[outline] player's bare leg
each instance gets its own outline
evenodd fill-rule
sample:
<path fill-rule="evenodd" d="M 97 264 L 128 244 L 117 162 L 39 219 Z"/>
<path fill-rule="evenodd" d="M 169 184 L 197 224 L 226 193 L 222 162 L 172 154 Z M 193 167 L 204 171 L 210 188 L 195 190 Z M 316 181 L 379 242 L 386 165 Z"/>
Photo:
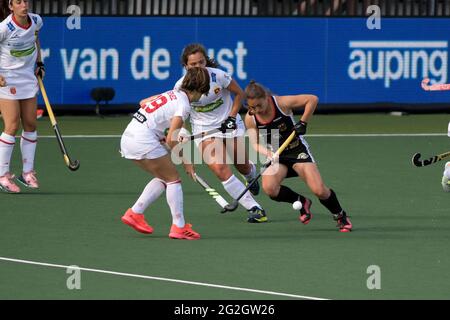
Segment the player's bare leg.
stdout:
<path fill-rule="evenodd" d="M 20 100 L 20 111 L 23 130 L 21 136 L 20 145 L 22 156 L 23 169 L 21 176 L 17 178 L 24 186 L 34 189 L 39 188 L 39 185 L 34 168 L 34 164 L 37 142 L 36 120 L 37 98 L 35 97 L 28 99 Z"/>
<path fill-rule="evenodd" d="M 302 207 L 299 211 L 299 220 L 305 225 L 309 223 L 312 217 L 312 212 L 311 214 L 310 208 L 312 204 L 312 201 L 302 195 L 297 193 L 288 187 L 281 184 L 286 177 L 288 172 L 288 168 L 284 165 L 276 163 L 266 170 L 262 176 L 262 186 L 265 193 L 273 200 L 279 202 L 285 202 L 291 205 L 298 200 L 302 203 Z"/>
<path fill-rule="evenodd" d="M 0 136 L 0 190 L 10 193 L 19 193 L 20 189 L 15 182 L 15 176 L 10 171 L 10 163 L 15 143 L 15 136 L 20 124 L 20 108 L 19 101 L 14 100 L 0 99 L 0 110 L 2 114 L 4 123 L 4 130 Z"/>
<path fill-rule="evenodd" d="M 352 225 L 345 212 L 342 208 L 334 191 L 326 186 L 323 181 L 316 164 L 314 163 L 297 163 L 292 167 L 305 182 L 313 193 L 318 197 L 320 202 L 332 213 L 333 217 L 336 221 L 341 232 L 348 232 L 352 230 Z"/>
<path fill-rule="evenodd" d="M 257 170 L 255 164 L 250 161 L 248 156 L 248 152 L 245 143 L 245 139 L 243 136 L 232 139 L 228 139 L 224 142 L 227 148 L 228 155 L 233 159 L 233 163 L 235 167 L 239 172 L 246 180 L 246 185 L 250 184 L 257 176 Z M 260 188 L 259 183 L 260 182 L 256 181 L 249 190 L 255 196 L 259 194 Z"/>
<path fill-rule="evenodd" d="M 227 163 L 227 149 L 222 139 L 217 139 L 214 138 L 203 141 L 198 145 L 203 159 L 213 173 L 218 177 L 225 189 L 234 200 L 245 190 L 245 186 L 232 172 Z M 248 191 L 240 200 L 239 203 L 250 212 L 249 213 L 248 222 L 266 222 L 267 218 L 263 209 L 254 199 Z"/>
<path fill-rule="evenodd" d="M 134 206 L 127 211 L 130 216 L 135 217 L 140 215 L 143 221 L 143 213 L 146 208 L 160 196 L 165 188 L 167 201 L 172 215 L 172 224 L 169 235 L 170 238 L 192 240 L 200 239 L 200 235 L 192 229 L 192 225 L 185 222 L 183 208 L 183 195 L 180 178 L 175 166 L 171 160 L 170 155 L 166 155 L 156 159 L 133 160 L 138 166 L 155 177 L 146 187 Z"/>

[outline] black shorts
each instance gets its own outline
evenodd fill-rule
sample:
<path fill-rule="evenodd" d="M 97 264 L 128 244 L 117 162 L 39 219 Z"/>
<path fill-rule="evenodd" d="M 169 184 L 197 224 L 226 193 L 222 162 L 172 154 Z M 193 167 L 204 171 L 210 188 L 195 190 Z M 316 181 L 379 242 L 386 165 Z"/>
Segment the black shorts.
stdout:
<path fill-rule="evenodd" d="M 294 164 L 299 163 L 315 163 L 314 159 L 311 154 L 308 148 L 304 145 L 300 143 L 300 146 L 290 150 L 286 150 L 282 152 L 279 158 L 279 163 L 287 166 L 288 170 L 286 178 L 298 177 L 298 175 L 293 168 L 292 168 Z"/>

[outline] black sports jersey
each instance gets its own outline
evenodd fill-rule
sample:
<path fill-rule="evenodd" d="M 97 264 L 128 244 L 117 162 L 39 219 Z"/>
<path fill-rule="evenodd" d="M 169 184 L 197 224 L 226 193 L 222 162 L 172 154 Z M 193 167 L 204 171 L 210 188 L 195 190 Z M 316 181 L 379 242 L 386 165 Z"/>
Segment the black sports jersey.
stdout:
<path fill-rule="evenodd" d="M 271 145 L 272 149 L 277 148 L 287 139 L 294 129 L 295 121 L 293 115 L 287 115 L 281 111 L 277 104 L 275 97 L 271 96 L 270 98 L 270 105 L 275 109 L 275 114 L 272 120 L 268 122 L 259 121 L 255 115 L 253 117 L 259 132 L 259 137 L 266 137 L 266 143 Z M 296 135 L 293 140 L 283 152 L 279 155 L 279 163 L 287 166 L 288 168 L 287 178 L 296 177 L 299 175 L 293 170 L 293 166 L 297 163 L 315 163 L 314 159 L 309 149 L 309 146 L 305 139 L 301 136 Z"/>
<path fill-rule="evenodd" d="M 275 114 L 272 120 L 268 122 L 263 122 L 257 119 L 255 115 L 253 117 L 255 121 L 257 127 L 259 131 L 260 136 L 265 137 L 266 143 L 271 145 L 277 147 L 281 146 L 284 142 L 290 135 L 294 129 L 295 121 L 293 115 L 287 115 L 282 112 L 278 106 L 275 99 L 272 95 L 269 99 L 270 99 L 270 105 L 274 108 Z M 289 150 L 297 147 L 302 144 L 302 140 L 300 136 L 296 135 L 292 141 L 285 150 Z"/>

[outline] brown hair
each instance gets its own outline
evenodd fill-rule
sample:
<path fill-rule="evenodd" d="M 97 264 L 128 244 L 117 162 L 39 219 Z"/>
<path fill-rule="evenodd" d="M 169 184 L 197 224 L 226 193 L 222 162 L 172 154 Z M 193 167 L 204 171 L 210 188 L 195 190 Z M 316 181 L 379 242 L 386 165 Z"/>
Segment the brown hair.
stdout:
<path fill-rule="evenodd" d="M 219 67 L 219 65 L 215 60 L 208 57 L 204 46 L 198 43 L 193 43 L 188 45 L 183 49 L 183 50 L 181 58 L 181 62 L 183 66 L 187 66 L 188 58 L 191 55 L 199 52 L 203 54 L 206 60 L 206 67 L 211 67 L 215 68 Z"/>
<path fill-rule="evenodd" d="M 8 17 L 11 12 L 9 8 L 9 6 L 11 2 L 11 0 L 0 0 L 0 21 L 2 21 Z"/>
<path fill-rule="evenodd" d="M 265 88 L 260 84 L 253 80 L 252 79 L 245 89 L 245 94 L 247 99 L 256 99 L 265 98 L 268 94 L 268 90 Z"/>
<path fill-rule="evenodd" d="M 193 67 L 188 70 L 184 78 L 181 86 L 181 90 L 185 90 L 191 92 L 195 91 L 204 94 L 208 93 L 210 89 L 210 78 L 208 70 L 204 68 L 198 67 Z"/>

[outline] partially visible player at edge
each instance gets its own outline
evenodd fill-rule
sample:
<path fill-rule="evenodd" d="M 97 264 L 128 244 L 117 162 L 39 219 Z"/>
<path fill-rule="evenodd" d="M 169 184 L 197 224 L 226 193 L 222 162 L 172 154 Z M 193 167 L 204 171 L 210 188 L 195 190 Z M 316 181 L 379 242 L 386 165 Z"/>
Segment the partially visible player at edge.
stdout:
<path fill-rule="evenodd" d="M 155 177 L 148 183 L 143 192 L 134 205 L 128 210 L 122 218 L 123 222 L 141 233 L 152 234 L 153 228 L 145 221 L 144 212 L 148 206 L 152 203 L 166 190 L 167 201 L 172 215 L 173 222 L 169 234 L 169 238 L 193 240 L 199 239 L 200 235 L 192 229 L 192 225 L 185 222 L 183 210 L 183 195 L 180 177 L 170 155 L 162 142 L 165 138 L 165 129 L 169 128 L 166 140 L 169 148 L 173 149 L 177 143 L 178 132 L 189 115 L 191 102 L 198 101 L 202 95 L 209 93 L 209 73 L 204 68 L 192 68 L 187 73 L 181 85 L 179 90 L 170 91 L 145 99 L 140 102 L 141 109 L 134 114 L 133 119 L 128 125 L 121 138 L 121 153 L 124 158 L 133 160 L 138 166 Z M 183 161 L 186 172 L 192 176 L 194 172 L 193 165 Z"/>
<path fill-rule="evenodd" d="M 0 74 L 3 78 L 3 85 L 0 89 L 0 109 L 4 123 L 4 130 L 0 136 L 0 189 L 9 193 L 20 193 L 20 188 L 16 183 L 15 177 L 10 171 L 10 163 L 15 143 L 15 137 L 21 122 L 23 129 L 20 144 L 23 166 L 22 174 L 16 180 L 29 188 L 37 189 L 39 186 L 34 169 L 34 163 L 37 141 L 36 120 L 37 100 L 36 95 L 38 91 L 37 75 L 43 77 L 45 73 L 44 66 L 41 59 L 38 33 L 43 25 L 42 19 L 39 15 L 28 12 L 28 0 L 11 0 L 2 2 L 0 8 L 1 21 L 0 28 Z"/>
<path fill-rule="evenodd" d="M 442 179 L 442 186 L 444 191 L 446 192 L 450 192 L 450 162 L 446 162 L 445 166 L 444 167 L 444 171 Z M 448 135 L 450 138 L 450 123 L 449 121 L 448 128 Z"/>
<path fill-rule="evenodd" d="M 308 224 L 312 217 L 311 209 L 312 201 L 281 184 L 284 179 L 298 176 L 304 181 L 319 200 L 332 214 L 341 232 L 348 232 L 352 230 L 352 225 L 345 212 L 342 208 L 334 191 L 326 186 L 323 181 L 312 155 L 308 144 L 303 136 L 306 132 L 307 124 L 314 112 L 318 103 L 318 97 L 306 94 L 283 96 L 271 96 L 263 86 L 252 81 L 245 89 L 249 111 L 245 118 L 245 122 L 251 143 L 255 150 L 270 159 L 275 151 L 270 147 L 271 143 L 275 143 L 272 130 L 278 130 L 280 146 L 295 129 L 296 137 L 280 155 L 278 159 L 272 159 L 272 164 L 264 173 L 262 177 L 262 186 L 265 193 L 274 201 L 292 203 L 298 200 L 302 203 L 299 219 L 303 224 Z M 297 124 L 294 119 L 293 110 L 304 109 L 301 119 Z M 265 133 L 269 146 L 260 143 L 261 133 Z"/>
<path fill-rule="evenodd" d="M 219 128 L 223 131 L 194 140 L 199 148 L 203 159 L 214 174 L 219 178 L 224 188 L 235 200 L 245 188 L 244 184 L 235 176 L 226 161 L 226 154 L 230 154 L 235 167 L 245 178 L 248 184 L 257 176 L 255 165 L 249 161 L 244 139 L 245 127 L 241 118 L 238 113 L 241 107 L 244 93 L 236 81 L 223 71 L 217 68 L 218 64 L 207 56 L 206 49 L 200 44 L 195 43 L 185 46 L 181 58 L 181 63 L 187 71 L 193 67 L 203 67 L 208 71 L 211 79 L 209 94 L 198 101 L 191 104 L 192 108 L 190 118 L 193 134 L 204 132 Z M 257 196 L 259 192 L 259 183 L 254 183 L 252 189 L 243 196 L 239 202 L 248 212 L 247 221 L 251 223 L 267 222 L 267 218 L 262 206 L 255 201 L 250 192 Z M 183 77 L 176 83 L 175 88 L 179 87 L 183 81 Z M 234 101 L 230 95 L 234 94 Z M 215 151 L 206 153 L 211 150 Z"/>

